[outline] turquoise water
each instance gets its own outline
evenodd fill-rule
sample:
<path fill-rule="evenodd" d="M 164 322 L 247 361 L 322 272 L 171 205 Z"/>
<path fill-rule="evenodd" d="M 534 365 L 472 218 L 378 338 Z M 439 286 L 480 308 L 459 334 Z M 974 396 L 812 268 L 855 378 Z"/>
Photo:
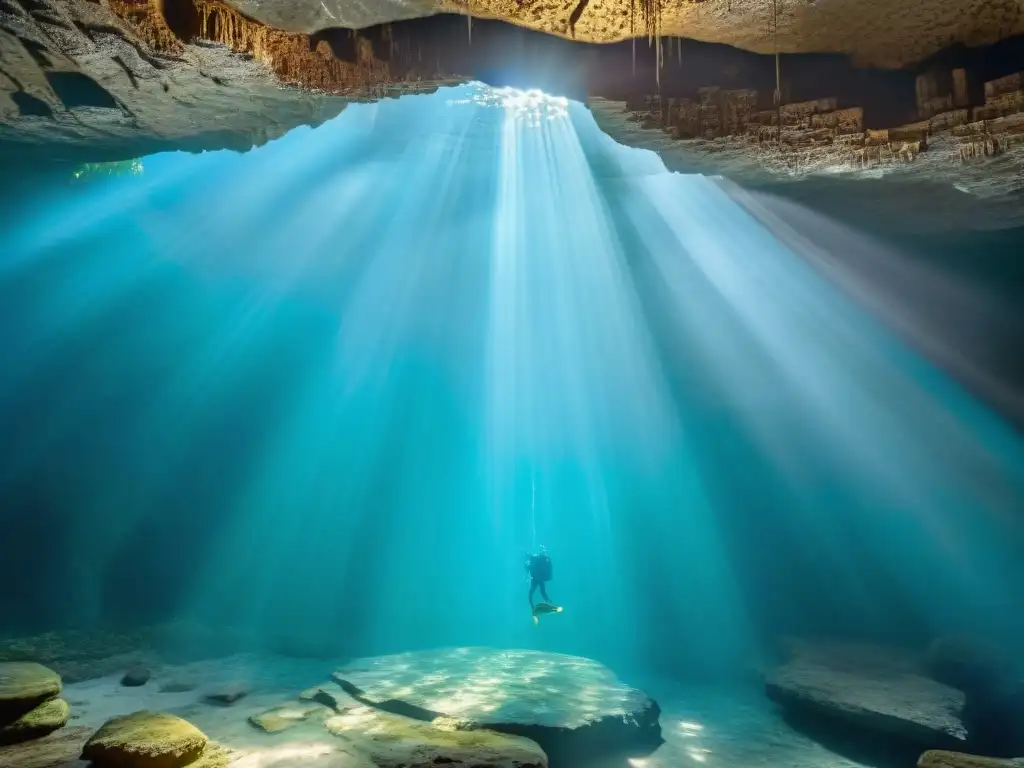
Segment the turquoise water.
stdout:
<path fill-rule="evenodd" d="M 0 264 L 0 433 L 5 441 L 0 483 L 12 533 L 0 546 L 11 573 L 38 572 L 11 609 L 12 620 L 28 629 L 188 618 L 240 627 L 260 638 L 351 654 L 470 643 L 582 653 L 624 668 L 649 666 L 704 675 L 740 673 L 782 633 L 843 634 L 918 642 L 966 624 L 995 638 L 1020 638 L 1011 586 L 1019 576 L 1020 511 L 1024 506 L 1024 451 L 1017 433 L 774 238 L 711 178 L 670 174 L 653 153 L 622 147 L 600 132 L 584 105 L 553 97 L 471 85 L 398 100 L 354 105 L 317 130 L 303 128 L 251 152 L 144 157 L 144 173 L 63 189 L 9 230 Z M 522 559 L 543 543 L 555 561 L 550 593 L 566 612 L 532 625 Z"/>

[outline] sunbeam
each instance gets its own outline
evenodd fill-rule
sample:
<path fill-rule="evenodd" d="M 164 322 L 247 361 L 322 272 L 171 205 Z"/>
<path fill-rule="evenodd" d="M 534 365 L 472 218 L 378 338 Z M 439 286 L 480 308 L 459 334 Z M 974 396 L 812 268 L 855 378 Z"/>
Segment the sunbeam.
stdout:
<path fill-rule="evenodd" d="M 98 624 L 130 613 L 226 625 L 260 646 L 328 657 L 474 645 L 587 655 L 623 668 L 683 671 L 694 678 L 746 678 L 780 636 L 822 629 L 915 642 L 968 627 L 1004 642 L 1024 641 L 1018 601 L 1024 464 L 1022 439 L 974 386 L 981 370 L 949 364 L 957 350 L 939 340 L 929 348 L 872 285 L 873 270 L 816 241 L 813 249 L 753 196 L 717 179 L 669 172 L 655 153 L 621 147 L 601 131 L 585 105 L 558 96 L 471 84 L 349 108 L 317 129 L 303 128 L 246 153 L 164 154 L 144 158 L 144 174 L 85 185 L 11 228 L 0 261 L 0 424 L 5 449 L 0 476 L 6 514 L 45 531 L 57 509 L 70 516 L 53 543 L 68 623 Z M 456 685 L 457 670 L 431 688 L 430 713 L 457 717 L 477 706 L 499 706 L 490 690 L 521 674 L 500 654 Z M 555 564 L 550 600 L 565 611 L 539 618 L 522 561 L 545 546 Z M 716 764 L 721 750 L 697 719 L 673 715 L 673 734 L 688 762 Z M 330 732 L 390 727 L 365 702 L 326 720 Z M 380 683 L 397 700 L 423 684 L 409 669 Z M 137 594 L 114 598 L 113 580 L 137 585 Z M 310 755 L 330 748 L 306 733 Z M 632 765 L 673 764 L 637 754 Z"/>

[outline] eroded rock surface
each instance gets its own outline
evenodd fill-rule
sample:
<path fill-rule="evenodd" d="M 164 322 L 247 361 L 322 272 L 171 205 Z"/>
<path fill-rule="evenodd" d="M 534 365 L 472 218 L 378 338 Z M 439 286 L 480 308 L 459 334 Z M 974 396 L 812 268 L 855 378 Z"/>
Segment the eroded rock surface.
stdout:
<path fill-rule="evenodd" d="M 974 96 L 956 85 L 968 79 L 964 70 L 953 70 L 940 88 L 933 73 L 918 77 L 918 122 L 875 129 L 865 128 L 865 111 L 857 104 L 842 104 L 836 96 L 783 105 L 778 109 L 766 109 L 771 95 L 748 89 L 723 89 L 709 83 L 692 98 L 663 98 L 653 94 L 623 103 L 593 97 L 588 104 L 601 128 L 621 143 L 656 150 L 670 169 L 690 173 L 721 174 L 743 185 L 776 186 L 785 195 L 794 183 L 807 188 L 808 198 L 838 186 L 839 208 L 868 219 L 882 218 L 895 229 L 926 227 L 978 229 L 1014 226 L 1024 222 L 1024 74 L 992 79 Z"/>
<path fill-rule="evenodd" d="M 200 42 L 181 43 L 158 18 L 125 12 L 124 19 L 114 9 L 137 8 L 139 4 L 102 5 L 84 0 L 35 0 L 26 6 L 15 0 L 0 7 L 0 163 L 116 160 L 168 150 L 247 149 L 276 137 L 301 124 L 317 124 L 343 110 L 346 101 L 332 95 L 282 87 L 278 77 L 264 62 L 234 53 L 227 46 Z"/>
<path fill-rule="evenodd" d="M 596 662 L 584 658 L 522 650 L 502 651 L 480 648 L 461 648 L 444 651 L 416 652 L 361 660 L 333 673 L 334 680 L 358 702 L 388 712 L 426 721 L 442 718 L 462 729 L 487 729 L 531 739 L 539 744 L 554 764 L 571 764 L 571 760 L 603 753 L 635 757 L 653 751 L 662 743 L 658 705 L 644 693 L 619 681 L 611 671 Z"/>
<path fill-rule="evenodd" d="M 267 733 L 277 733 L 291 728 L 312 717 L 325 717 L 329 711 L 324 705 L 316 704 L 299 703 L 275 707 L 266 711 L 250 716 L 249 721 L 253 726 Z"/>
<path fill-rule="evenodd" d="M 334 735 L 352 740 L 357 749 L 380 768 L 414 768 L 418 766 L 446 765 L 455 768 L 548 768 L 548 758 L 539 745 L 529 739 L 485 729 L 459 730 L 452 727 L 441 727 L 363 706 L 351 708 L 343 714 L 333 716 L 325 721 L 326 729 Z"/>
<path fill-rule="evenodd" d="M 243 13 L 282 29 L 304 33 L 337 26 L 365 26 L 427 15 L 445 10 L 504 20 L 536 30 L 593 42 L 611 42 L 657 30 L 660 34 L 728 44 L 760 53 L 773 52 L 776 41 L 772 4 L 759 0 L 694 0 L 677 3 L 650 3 L 657 12 L 648 18 L 644 11 L 648 4 L 623 0 L 557 0 L 549 2 L 510 0 L 369 0 L 359 3 L 336 0 L 230 0 Z M 872 0 L 832 0 L 828 2 L 778 0 L 777 43 L 781 53 L 833 52 L 850 53 L 863 62 L 879 66 L 897 66 L 918 61 L 954 42 L 979 45 L 1024 32 L 1024 11 L 1016 0 L 921 0 L 912 4 Z"/>
<path fill-rule="evenodd" d="M 813 656 L 798 656 L 770 674 L 765 682 L 768 696 L 792 713 L 832 722 L 866 738 L 889 738 L 925 749 L 955 749 L 966 744 L 967 732 L 960 717 L 964 704 L 964 696 L 962 692 L 918 674 L 901 660 L 888 664 L 882 662 L 865 664 L 854 659 L 817 654 Z"/>

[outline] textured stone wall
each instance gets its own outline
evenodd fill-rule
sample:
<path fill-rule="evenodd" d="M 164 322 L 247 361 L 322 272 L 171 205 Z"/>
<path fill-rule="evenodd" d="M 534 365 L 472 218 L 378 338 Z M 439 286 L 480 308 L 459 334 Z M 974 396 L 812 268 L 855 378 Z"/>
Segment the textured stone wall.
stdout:
<path fill-rule="evenodd" d="M 769 161 L 788 163 L 793 167 L 830 167 L 869 168 L 878 165 L 913 162 L 941 137 L 952 161 L 962 162 L 985 156 L 993 156 L 1024 143 L 1024 74 L 1014 74 L 984 83 L 985 104 L 969 108 L 969 73 L 962 70 L 944 73 L 930 72 L 917 79 L 917 92 L 921 121 L 882 129 L 865 129 L 863 108 L 857 106 L 839 107 L 839 98 L 832 97 L 781 105 L 777 111 L 758 108 L 771 97 L 752 90 L 728 90 L 713 86 L 698 88 L 696 101 L 686 98 L 668 99 L 657 96 L 635 97 L 626 103 L 634 120 L 649 128 L 660 128 L 679 140 L 748 141 L 752 151 L 772 150 Z"/>

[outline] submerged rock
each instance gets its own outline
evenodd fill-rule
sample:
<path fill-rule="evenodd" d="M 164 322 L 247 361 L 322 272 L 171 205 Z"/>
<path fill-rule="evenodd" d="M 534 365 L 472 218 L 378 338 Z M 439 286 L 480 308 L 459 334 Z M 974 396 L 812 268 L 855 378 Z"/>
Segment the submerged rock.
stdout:
<path fill-rule="evenodd" d="M 483 648 L 460 648 L 451 650 L 416 652 L 359 660 L 335 672 L 333 678 L 356 702 L 383 711 L 427 722 L 444 718 L 462 730 L 486 729 L 533 740 L 547 753 L 552 765 L 571 765 L 594 755 L 636 757 L 651 753 L 662 743 L 658 704 L 641 691 L 621 683 L 610 670 L 594 661 L 578 657 L 524 650 L 502 651 Z"/>
<path fill-rule="evenodd" d="M 189 678 L 173 678 L 161 684 L 158 690 L 162 693 L 175 693 L 188 692 L 196 689 L 198 685 L 195 681 Z"/>
<path fill-rule="evenodd" d="M 207 743 L 207 737 L 192 724 L 173 715 L 141 711 L 110 720 L 86 743 L 82 751 L 82 759 L 92 761 L 101 767 L 106 766 L 113 768 L 179 768 L 195 762 L 202 754 Z"/>
<path fill-rule="evenodd" d="M 67 702 L 59 698 L 46 701 L 11 723 L 0 728 L 0 745 L 14 744 L 43 737 L 61 728 L 68 723 L 69 715 L 69 707 Z"/>
<path fill-rule="evenodd" d="M 769 675 L 766 680 L 767 695 L 791 714 L 819 721 L 824 720 L 854 735 L 859 735 L 868 740 L 890 739 L 901 745 L 912 745 L 918 748 L 956 749 L 966 744 L 967 732 L 960 717 L 964 704 L 964 694 L 960 691 L 915 673 L 901 663 L 890 665 L 879 663 L 859 665 L 840 658 L 830 663 L 826 653 L 819 652 L 807 658 L 798 656 Z"/>
<path fill-rule="evenodd" d="M 923 754 L 918 762 L 918 768 L 1024 768 L 1024 759 L 1002 759 L 985 757 L 953 752 L 933 750 Z"/>
<path fill-rule="evenodd" d="M 127 687 L 137 687 L 145 685 L 149 680 L 151 676 L 151 672 L 149 668 L 143 665 L 136 665 L 127 671 L 121 679 L 121 685 Z"/>
<path fill-rule="evenodd" d="M 316 714 L 327 715 L 328 708 L 320 704 L 300 703 L 276 707 L 261 713 L 250 716 L 249 721 L 253 726 L 268 733 L 277 733 L 288 729 L 307 719 L 312 715 Z"/>
<path fill-rule="evenodd" d="M 231 683 L 217 689 L 207 692 L 204 698 L 208 703 L 214 704 L 220 706 L 230 706 L 249 694 L 247 686 L 241 683 Z"/>
<path fill-rule="evenodd" d="M 0 725 L 10 724 L 43 703 L 58 696 L 62 688 L 61 678 L 56 672 L 39 664 L 31 662 L 0 662 Z"/>
<path fill-rule="evenodd" d="M 353 706 L 358 706 L 357 702 L 347 693 L 342 688 L 338 683 L 331 681 L 303 691 L 299 696 L 300 700 L 305 701 L 316 702 L 340 714 Z"/>
<path fill-rule="evenodd" d="M 412 719 L 364 706 L 330 718 L 324 723 L 331 734 L 349 739 L 361 753 L 366 754 L 379 768 L 413 768 L 442 765 L 458 768 L 547 768 L 549 760 L 540 746 L 529 739 L 484 729 L 467 731 L 439 727 Z"/>

